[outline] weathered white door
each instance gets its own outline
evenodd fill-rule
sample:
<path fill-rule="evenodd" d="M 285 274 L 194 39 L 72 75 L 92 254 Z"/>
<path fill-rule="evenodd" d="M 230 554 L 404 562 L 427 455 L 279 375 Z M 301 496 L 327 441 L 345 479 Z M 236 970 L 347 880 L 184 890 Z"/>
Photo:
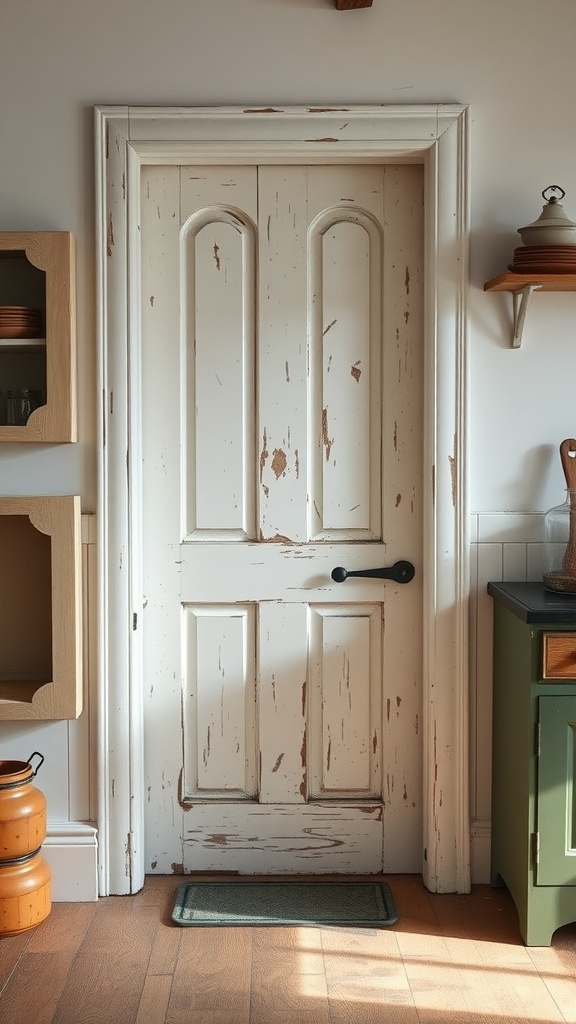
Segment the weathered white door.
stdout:
<path fill-rule="evenodd" d="M 143 403 L 145 756 L 147 781 L 146 870 L 155 872 L 225 870 L 247 873 L 417 871 L 421 870 L 421 526 L 423 172 L 420 166 L 277 166 L 143 167 L 141 224 L 142 236 Z M 330 576 L 335 565 L 354 570 L 388 565 L 400 558 L 414 561 L 417 577 L 407 585 L 359 577 L 338 585 Z"/>

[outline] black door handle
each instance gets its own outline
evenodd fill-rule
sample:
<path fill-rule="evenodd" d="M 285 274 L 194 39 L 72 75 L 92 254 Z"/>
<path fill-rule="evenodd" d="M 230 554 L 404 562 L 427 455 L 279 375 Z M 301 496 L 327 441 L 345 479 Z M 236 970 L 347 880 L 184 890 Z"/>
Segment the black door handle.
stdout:
<path fill-rule="evenodd" d="M 409 583 L 414 577 L 415 573 L 415 569 L 412 563 L 404 560 L 400 560 L 390 567 L 386 567 L 354 571 L 348 571 L 342 567 L 336 567 L 332 570 L 331 577 L 335 582 L 341 583 L 350 577 L 358 577 L 388 579 L 394 580 L 395 582 L 403 584 Z"/>

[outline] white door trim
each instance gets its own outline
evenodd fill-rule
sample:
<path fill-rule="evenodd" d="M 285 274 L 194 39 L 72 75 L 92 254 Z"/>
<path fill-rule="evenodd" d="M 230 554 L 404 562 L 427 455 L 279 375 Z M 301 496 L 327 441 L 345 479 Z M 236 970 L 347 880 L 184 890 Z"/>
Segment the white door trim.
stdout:
<path fill-rule="evenodd" d="M 100 416 L 99 477 L 99 740 L 98 744 L 100 895 L 136 892 L 144 882 L 144 768 L 140 614 L 142 603 L 141 569 L 140 246 L 140 169 L 143 164 L 218 163 L 267 163 L 418 162 L 425 166 L 425 354 L 423 682 L 424 780 L 423 878 L 429 890 L 468 892 L 470 887 L 468 668 L 467 341 L 466 301 L 468 277 L 468 109 L 462 105 L 360 106 L 334 109 L 294 107 L 269 109 L 99 106 L 96 110 L 97 276 Z"/>

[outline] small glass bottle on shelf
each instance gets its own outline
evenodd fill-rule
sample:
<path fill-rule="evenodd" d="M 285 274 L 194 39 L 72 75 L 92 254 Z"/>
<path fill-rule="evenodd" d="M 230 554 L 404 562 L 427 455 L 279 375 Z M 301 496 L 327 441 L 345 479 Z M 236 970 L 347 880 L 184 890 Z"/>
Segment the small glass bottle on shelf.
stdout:
<path fill-rule="evenodd" d="M 546 514 L 544 520 L 544 565 L 543 582 L 546 589 L 566 593 L 576 593 L 576 439 L 571 438 L 563 441 L 560 446 L 560 454 L 567 485 L 566 498 L 563 503 L 552 508 Z"/>
<path fill-rule="evenodd" d="M 32 411 L 32 403 L 30 393 L 28 389 L 19 389 L 12 391 L 8 391 L 7 404 L 7 421 L 9 425 L 20 426 L 25 425 Z"/>

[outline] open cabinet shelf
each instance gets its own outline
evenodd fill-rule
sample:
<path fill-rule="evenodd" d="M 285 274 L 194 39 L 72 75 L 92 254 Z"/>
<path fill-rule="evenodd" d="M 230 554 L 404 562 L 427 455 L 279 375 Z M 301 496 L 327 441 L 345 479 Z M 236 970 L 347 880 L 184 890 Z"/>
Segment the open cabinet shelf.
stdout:
<path fill-rule="evenodd" d="M 2 567 L 2 614 L 0 618 L 0 720 L 49 720 L 78 718 L 82 708 L 81 556 L 80 498 L 76 496 L 51 497 L 0 497 L 0 563 Z"/>
<path fill-rule="evenodd" d="M 68 232 L 9 232 L 0 232 L 0 305 L 20 305 L 40 310 L 45 330 L 44 338 L 0 338 L 0 429 L 0 441 L 23 442 L 71 442 L 76 440 L 76 365 L 75 238 Z M 38 393 L 39 403 L 23 425 L 8 425 L 5 406 L 7 393 L 24 389 Z"/>

